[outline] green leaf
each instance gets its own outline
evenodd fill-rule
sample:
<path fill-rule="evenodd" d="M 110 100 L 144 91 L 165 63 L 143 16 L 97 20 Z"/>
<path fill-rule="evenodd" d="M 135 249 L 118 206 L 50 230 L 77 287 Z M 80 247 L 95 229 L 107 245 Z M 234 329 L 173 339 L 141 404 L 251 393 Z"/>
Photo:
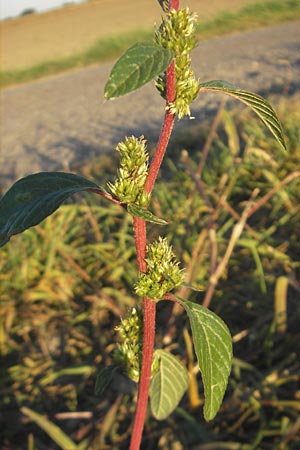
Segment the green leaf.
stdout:
<path fill-rule="evenodd" d="M 167 225 L 168 223 L 163 219 L 159 218 L 156 216 L 150 211 L 134 204 L 128 204 L 127 207 L 127 211 L 132 215 L 143 219 L 149 222 L 154 223 L 161 225 Z"/>
<path fill-rule="evenodd" d="M 19 180 L 15 183 L 12 186 L 0 200 L 0 247 L 4 245 L 9 240 L 12 235 L 20 233 L 29 228 L 39 223 L 44 219 L 55 211 L 61 204 L 65 200 L 74 193 L 91 189 L 103 192 L 95 183 L 77 175 L 69 173 L 57 172 L 43 172 L 30 175 Z"/>
<path fill-rule="evenodd" d="M 153 377 L 151 381 L 150 389 L 149 393 L 150 397 L 150 404 L 152 413 L 156 419 L 163 420 L 171 414 L 177 406 L 188 387 L 188 373 L 185 367 L 179 362 L 175 356 L 163 350 L 155 350 L 155 356 L 159 358 L 159 369 Z"/>
<path fill-rule="evenodd" d="M 110 75 L 105 87 L 104 94 L 106 99 L 110 99 L 124 95 L 137 89 L 151 80 L 161 73 L 164 72 L 170 63 L 173 57 L 173 52 L 169 49 L 165 49 L 152 42 L 141 42 L 135 44 L 126 51 L 115 64 Z"/>
<path fill-rule="evenodd" d="M 203 292 L 205 289 L 205 287 L 197 287 L 185 282 L 183 282 L 182 285 L 183 286 L 188 288 L 194 291 L 199 292 Z"/>
<path fill-rule="evenodd" d="M 26 407 L 22 407 L 21 412 L 27 416 L 37 424 L 61 449 L 66 450 L 78 450 L 79 448 L 59 427 L 50 421 L 45 417 Z"/>
<path fill-rule="evenodd" d="M 106 367 L 105 367 L 98 372 L 96 379 L 95 390 L 95 394 L 101 396 L 103 393 L 109 385 L 112 380 L 115 370 L 116 372 L 117 366 L 113 364 Z"/>
<path fill-rule="evenodd" d="M 183 300 L 176 296 L 177 301 L 184 307 L 188 315 L 191 325 L 195 349 L 203 382 L 205 399 L 204 412 L 204 417 L 206 421 L 212 420 L 217 413 L 221 404 L 227 385 L 232 363 L 232 342 L 230 333 L 225 323 L 216 314 L 204 307 L 195 303 Z"/>
<path fill-rule="evenodd" d="M 200 83 L 200 87 L 199 91 L 219 91 L 234 97 L 240 100 L 252 109 L 260 118 L 265 125 L 284 149 L 286 150 L 286 145 L 284 140 L 283 131 L 280 123 L 275 112 L 270 104 L 262 97 L 256 94 L 246 91 L 237 88 L 232 84 L 222 80 L 214 80 L 206 82 Z"/>

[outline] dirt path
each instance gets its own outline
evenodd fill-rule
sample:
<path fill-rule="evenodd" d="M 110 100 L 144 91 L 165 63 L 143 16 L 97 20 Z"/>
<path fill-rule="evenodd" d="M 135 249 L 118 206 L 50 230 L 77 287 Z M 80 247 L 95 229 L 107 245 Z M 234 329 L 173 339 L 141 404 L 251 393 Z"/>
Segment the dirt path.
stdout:
<path fill-rule="evenodd" d="M 2 138 L 0 154 L 0 164 L 1 168 L 0 185 L 6 186 L 15 179 L 26 174 L 41 170 L 63 170 L 82 165 L 92 157 L 114 148 L 117 142 L 129 134 L 144 134 L 146 138 L 155 139 L 159 135 L 164 106 L 162 99 L 157 95 L 151 83 L 132 94 L 114 101 L 103 102 L 103 88 L 111 68 L 112 63 L 64 74 L 7 90 L 0 93 L 2 102 L 0 131 Z M 220 78 L 235 83 L 240 87 L 258 92 L 290 92 L 300 89 L 300 22 L 299 22 L 218 38 L 199 44 L 194 53 L 194 64 L 196 73 L 204 80 Z M 192 112 L 196 119 L 203 116 L 204 108 L 212 107 L 222 97 L 203 95 L 193 105 Z M 184 120 L 179 126 L 192 126 L 195 121 Z"/>

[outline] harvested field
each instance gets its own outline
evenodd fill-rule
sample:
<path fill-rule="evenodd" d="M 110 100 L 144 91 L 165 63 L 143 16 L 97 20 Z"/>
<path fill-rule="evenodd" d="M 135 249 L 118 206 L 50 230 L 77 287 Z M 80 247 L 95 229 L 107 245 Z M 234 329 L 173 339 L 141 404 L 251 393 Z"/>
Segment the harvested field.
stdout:
<path fill-rule="evenodd" d="M 1 70 L 6 71 L 26 68 L 48 60 L 55 60 L 75 54 L 85 50 L 99 39 L 121 33 L 139 30 L 147 30 L 152 29 L 154 21 L 160 22 L 161 10 L 157 1 L 153 0 L 129 0 L 118 2 L 111 0 L 93 0 L 79 5 L 71 5 L 45 13 L 25 16 L 5 21 L 0 23 L 1 49 Z M 234 12 L 246 5 L 259 2 L 256 0 L 213 0 L 206 2 L 199 0 L 186 0 L 181 2 L 182 6 L 188 5 L 192 10 L 199 11 L 200 21 L 212 19 L 215 15 L 225 11 Z M 265 0 L 260 3 L 265 3 L 269 0 Z"/>

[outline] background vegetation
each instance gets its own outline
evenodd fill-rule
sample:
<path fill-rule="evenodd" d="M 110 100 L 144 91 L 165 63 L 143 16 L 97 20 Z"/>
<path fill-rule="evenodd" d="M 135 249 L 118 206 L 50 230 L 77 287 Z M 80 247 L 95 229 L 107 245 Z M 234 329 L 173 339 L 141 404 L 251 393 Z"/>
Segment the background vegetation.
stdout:
<path fill-rule="evenodd" d="M 158 306 L 157 346 L 167 347 L 189 366 L 190 390 L 171 417 L 159 423 L 148 416 L 142 449 L 185 450 L 229 449 L 296 450 L 300 445 L 300 360 L 300 284 L 300 171 L 300 97 L 294 97 L 274 102 L 286 134 L 289 153 L 285 154 L 248 110 L 220 108 L 211 128 L 206 124 L 177 134 L 163 169 L 163 179 L 156 185 L 152 211 L 170 221 L 165 231 L 178 257 L 187 266 L 189 280 L 201 290 L 192 293 L 193 301 L 202 302 L 210 270 L 211 243 L 208 230 L 215 230 L 219 258 L 224 253 L 234 224 L 254 189 L 259 188 L 257 200 L 266 199 L 250 219 L 213 298 L 211 308 L 226 321 L 233 335 L 234 347 L 234 364 L 226 397 L 220 412 L 212 423 L 204 423 L 202 412 L 202 387 L 190 347 L 190 332 L 186 318 L 178 309 L 173 315 L 167 301 Z M 115 327 L 128 308 L 136 303 L 131 287 L 137 276 L 130 216 L 118 207 L 93 197 L 79 198 L 76 207 L 67 204 L 40 225 L 15 238 L 0 250 L 0 347 L 1 351 L 0 396 L 0 440 L 2 449 L 99 449 L 122 450 L 128 447 L 136 393 L 135 386 L 119 373 L 103 397 L 94 396 L 96 371 L 110 363 L 116 340 Z M 104 155 L 83 169 L 83 174 L 98 178 L 100 174 L 111 180 L 115 171 L 111 157 Z M 202 185 L 195 182 L 195 174 L 204 148 L 208 155 L 202 174 Z M 273 196 L 264 197 L 271 190 Z"/>
<path fill-rule="evenodd" d="M 45 56 L 45 61 L 35 65 L 15 70 L 2 70 L 0 73 L 0 88 L 8 87 L 15 84 L 22 83 L 46 76 L 56 74 L 68 70 L 95 64 L 114 59 L 137 41 L 147 40 L 152 39 L 153 32 L 153 28 L 149 29 L 139 29 L 122 33 L 118 32 L 108 37 L 101 38 L 84 50 L 72 54 L 68 56 L 56 59 L 50 59 Z M 270 1 L 247 5 L 238 12 L 228 12 L 219 14 L 213 19 L 209 21 L 203 21 L 202 16 L 198 29 L 197 38 L 199 41 L 228 33 L 261 27 L 300 19 L 300 5 L 298 0 L 270 0 Z"/>

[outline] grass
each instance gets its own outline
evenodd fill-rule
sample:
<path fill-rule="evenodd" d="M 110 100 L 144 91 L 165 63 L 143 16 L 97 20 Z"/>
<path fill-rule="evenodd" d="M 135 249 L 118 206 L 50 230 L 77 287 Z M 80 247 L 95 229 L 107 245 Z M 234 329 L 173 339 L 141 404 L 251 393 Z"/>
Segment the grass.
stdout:
<path fill-rule="evenodd" d="M 298 0 L 288 0 L 286 1 L 274 1 L 263 3 L 254 4 L 246 6 L 236 13 L 227 12 L 220 15 L 210 22 L 200 24 L 198 31 L 200 39 L 207 39 L 216 36 L 220 36 L 224 34 L 236 31 L 243 31 L 260 27 L 282 23 L 288 21 L 299 20 L 300 16 L 300 6 Z"/>
<path fill-rule="evenodd" d="M 178 310 L 174 320 L 174 326 L 167 330 L 166 325 L 170 319 L 170 305 L 166 302 L 158 303 L 157 345 L 172 349 L 185 363 L 190 362 L 190 379 L 196 381 L 196 389 L 191 389 L 172 416 L 161 423 L 148 416 L 143 449 L 236 450 L 296 450 L 300 446 L 299 429 L 300 335 L 299 331 L 300 215 L 300 155 L 300 98 L 282 99 L 276 108 L 282 121 L 290 153 L 283 153 L 250 112 L 238 109 L 223 111 L 216 135 L 210 147 L 203 173 L 206 200 L 198 189 L 193 179 L 209 130 L 203 126 L 193 128 L 176 137 L 164 170 L 168 182 L 158 182 L 152 204 L 153 212 L 171 222 L 164 230 L 172 243 L 175 252 L 189 270 L 192 284 L 205 289 L 209 275 L 211 242 L 204 232 L 210 226 L 212 219 L 208 202 L 215 210 L 214 223 L 219 257 L 224 252 L 235 220 L 231 212 L 240 213 L 254 188 L 259 188 L 261 198 L 281 181 L 295 174 L 290 181 L 277 190 L 251 218 L 235 249 L 229 265 L 217 289 L 211 306 L 227 323 L 233 335 L 235 359 L 228 389 L 221 411 L 212 423 L 204 424 L 202 413 L 202 388 L 199 373 L 193 369 L 193 357 L 188 350 L 190 335 L 186 319 Z M 130 216 L 115 205 L 110 206 L 94 197 L 86 197 L 74 206 L 67 204 L 40 225 L 15 238 L 0 250 L 0 346 L 2 360 L 0 378 L 0 411 L 0 439 L 5 449 L 70 449 L 70 438 L 75 448 L 125 450 L 128 446 L 135 401 L 136 387 L 119 373 L 103 397 L 95 397 L 94 390 L 96 371 L 111 362 L 111 355 L 116 345 L 116 334 L 114 328 L 136 300 L 130 287 L 137 276 Z M 286 327 L 282 328 L 277 314 L 276 287 L 283 276 L 288 280 L 285 311 L 287 315 Z M 105 155 L 82 171 L 95 178 L 109 167 L 108 178 L 114 173 L 113 162 Z M 193 292 L 188 294 L 201 304 L 203 292 Z M 182 141 L 190 157 L 182 158 Z M 179 343 L 176 347 L 169 343 L 172 337 Z M 220 197 L 226 200 L 221 207 Z"/>
<path fill-rule="evenodd" d="M 3 88 L 20 83 L 24 83 L 30 81 L 43 77 L 59 73 L 68 70 L 87 66 L 93 64 L 98 64 L 112 59 L 118 56 L 134 43 L 138 40 L 147 40 L 152 39 L 152 30 L 147 31 L 137 31 L 114 36 L 113 38 L 101 39 L 88 49 L 81 53 L 54 61 L 46 61 L 38 65 L 17 71 L 4 71 L 0 72 L 0 87 Z M 283 1 L 275 0 L 264 4 L 256 4 L 245 7 L 238 13 L 224 13 L 218 16 L 213 20 L 199 25 L 198 32 L 198 39 L 202 40 L 236 31 L 243 31 L 269 25 L 279 24 L 288 21 L 300 20 L 300 3 L 296 0 L 287 0 Z"/>

